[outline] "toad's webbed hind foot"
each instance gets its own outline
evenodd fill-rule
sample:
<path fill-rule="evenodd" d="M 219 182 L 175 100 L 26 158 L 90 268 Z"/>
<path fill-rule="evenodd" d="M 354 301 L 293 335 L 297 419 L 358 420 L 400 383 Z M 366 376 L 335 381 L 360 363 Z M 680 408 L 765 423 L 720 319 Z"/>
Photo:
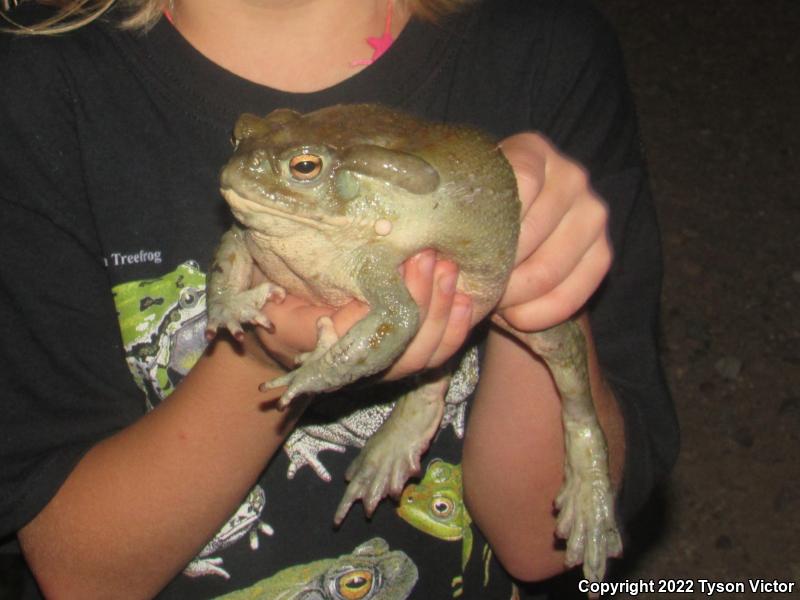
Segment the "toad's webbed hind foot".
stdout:
<path fill-rule="evenodd" d="M 399 497 L 407 480 L 420 471 L 420 460 L 440 424 L 444 410 L 446 392 L 450 379 L 449 375 L 441 375 L 432 381 L 422 384 L 399 398 L 390 416 L 370 439 L 347 470 L 345 476 L 350 482 L 335 514 L 334 521 L 337 525 L 343 521 L 353 503 L 361 499 L 368 517 L 372 514 L 380 501 L 386 496 Z"/>
<path fill-rule="evenodd" d="M 606 473 L 591 469 L 570 466 L 586 460 L 586 456 L 602 454 L 593 445 L 602 444 L 603 440 L 593 439 L 590 431 L 567 432 L 566 446 L 568 454 L 564 484 L 555 502 L 558 513 L 556 534 L 566 540 L 566 565 L 570 567 L 582 564 L 585 579 L 598 583 L 604 579 L 607 557 L 618 557 L 622 551 L 622 542 L 616 523 L 614 511 L 614 498 L 609 478 Z"/>
<path fill-rule="evenodd" d="M 343 521 L 353 503 L 361 499 L 367 516 L 371 516 L 379 503 L 386 496 L 399 497 L 408 478 L 420 472 L 420 458 L 424 449 L 418 451 L 387 446 L 381 447 L 376 445 L 369 448 L 365 447 L 349 467 L 346 473 L 349 483 L 334 516 L 334 522 L 337 526 Z"/>

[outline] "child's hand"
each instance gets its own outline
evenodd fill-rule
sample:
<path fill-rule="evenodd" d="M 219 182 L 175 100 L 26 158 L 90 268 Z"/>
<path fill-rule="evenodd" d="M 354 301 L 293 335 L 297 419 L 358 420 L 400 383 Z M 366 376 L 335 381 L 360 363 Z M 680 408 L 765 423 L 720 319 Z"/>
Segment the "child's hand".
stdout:
<path fill-rule="evenodd" d="M 579 310 L 601 283 L 611 265 L 612 251 L 607 232 L 608 211 L 604 202 L 591 188 L 586 172 L 577 164 L 558 152 L 551 143 L 539 134 L 523 133 L 506 138 L 499 145 L 515 171 L 522 205 L 522 224 L 515 265 L 506 291 L 499 304 L 498 313 L 511 325 L 521 331 L 541 330 L 564 321 Z"/>
<path fill-rule="evenodd" d="M 403 263 L 404 281 L 420 309 L 421 327 L 404 352 L 383 376 L 384 379 L 395 380 L 425 369 L 440 366 L 460 347 L 468 335 L 471 324 L 472 306 L 469 297 L 455 293 L 455 281 L 459 272 L 455 264 L 445 261 L 436 261 L 434 251 L 426 250 Z M 354 324 L 369 312 L 369 306 L 355 300 L 337 310 L 313 305 L 291 295 L 279 304 L 269 303 L 264 309 L 268 317 L 275 325 L 274 331 L 268 332 L 260 327 L 256 328 L 261 341 L 275 358 L 289 368 L 294 367 L 294 358 L 298 353 L 313 350 L 317 340 L 316 320 L 323 315 L 331 316 L 338 334 L 342 335 Z"/>

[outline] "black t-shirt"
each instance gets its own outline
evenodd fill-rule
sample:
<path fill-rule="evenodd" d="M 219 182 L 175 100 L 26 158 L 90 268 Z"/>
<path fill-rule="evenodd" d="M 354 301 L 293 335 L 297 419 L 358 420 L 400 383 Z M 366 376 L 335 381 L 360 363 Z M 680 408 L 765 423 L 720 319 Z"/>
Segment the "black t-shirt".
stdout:
<path fill-rule="evenodd" d="M 661 277 L 658 233 L 619 50 L 611 29 L 584 0 L 497 0 L 432 24 L 412 20 L 388 51 L 372 65 L 342 83 L 320 92 L 297 94 L 266 88 L 230 74 L 199 54 L 164 19 L 145 35 L 123 32 L 108 22 L 98 22 L 62 37 L 0 37 L 0 196 L 4 225 L 0 272 L 0 367 L 3 418 L 0 433 L 0 534 L 13 549 L 13 535 L 46 505 L 83 454 L 99 440 L 131 424 L 172 391 L 202 350 L 205 280 L 213 249 L 232 220 L 218 192 L 218 172 L 231 153 L 230 136 L 236 117 L 245 111 L 263 115 L 280 106 L 306 111 L 337 103 L 379 102 L 436 120 L 474 124 L 499 138 L 525 130 L 540 130 L 590 171 L 593 185 L 609 203 L 615 262 L 605 283 L 589 304 L 600 362 L 625 415 L 627 456 L 620 511 L 630 517 L 673 463 L 678 446 L 675 417 L 657 357 L 655 330 Z M 344 486 L 343 471 L 388 411 L 372 390 L 307 415 L 229 523 L 163 593 L 164 598 L 206 598 L 240 590 L 269 577 L 272 591 L 297 583 L 299 565 L 314 563 L 318 580 L 366 555 L 373 561 L 371 598 L 407 596 L 379 594 L 378 578 L 387 589 L 419 575 L 410 598 L 510 598 L 512 586 L 475 526 L 457 541 L 442 539 L 400 517 L 391 501 L 384 501 L 370 522 L 355 508 L 338 531 L 330 523 Z M 468 398 L 457 398 L 423 463 L 423 468 L 458 466 Z M 366 589 L 363 571 L 335 580 L 357 594 Z M 473 537 L 469 562 L 462 575 L 462 551 L 466 537 Z"/>

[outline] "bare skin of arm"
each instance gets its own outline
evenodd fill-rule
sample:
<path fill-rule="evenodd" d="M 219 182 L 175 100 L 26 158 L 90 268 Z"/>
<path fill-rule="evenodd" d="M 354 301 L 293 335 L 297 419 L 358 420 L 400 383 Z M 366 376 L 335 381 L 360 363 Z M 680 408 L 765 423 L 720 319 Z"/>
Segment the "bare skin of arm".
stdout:
<path fill-rule="evenodd" d="M 553 502 L 563 481 L 564 443 L 561 419 L 561 401 L 547 367 L 524 346 L 503 332 L 493 329 L 489 336 L 481 377 L 466 433 L 463 461 L 464 496 L 470 512 L 506 569 L 517 578 L 530 581 L 545 579 L 564 571 L 564 552 L 556 547 Z M 617 487 L 621 479 L 624 454 L 623 420 L 615 399 L 601 376 L 591 338 L 587 337 L 589 344 L 589 368 L 592 392 L 599 420 L 608 442 L 612 483 Z M 582 317 L 581 325 L 587 335 L 586 319 Z"/>
<path fill-rule="evenodd" d="M 276 395 L 259 394 L 257 386 L 268 372 L 279 373 L 247 340 L 252 352 L 240 353 L 231 343 L 221 342 L 199 363 L 170 397 L 138 422 L 97 444 L 84 457 L 49 504 L 18 534 L 23 551 L 46 596 L 61 598 L 151 598 L 188 563 L 239 505 L 272 454 L 277 450 L 302 408 L 283 414 L 265 403 Z"/>

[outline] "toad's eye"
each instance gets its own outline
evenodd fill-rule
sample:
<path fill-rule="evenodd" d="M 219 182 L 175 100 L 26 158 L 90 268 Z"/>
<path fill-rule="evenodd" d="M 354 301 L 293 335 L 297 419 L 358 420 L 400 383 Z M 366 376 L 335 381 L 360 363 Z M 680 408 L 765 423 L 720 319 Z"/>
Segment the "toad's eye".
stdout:
<path fill-rule="evenodd" d="M 320 173 L 322 169 L 322 160 L 319 156 L 310 154 L 301 154 L 290 159 L 289 164 L 289 169 L 292 176 L 295 180 L 306 181 L 311 180 L 317 177 Z"/>

